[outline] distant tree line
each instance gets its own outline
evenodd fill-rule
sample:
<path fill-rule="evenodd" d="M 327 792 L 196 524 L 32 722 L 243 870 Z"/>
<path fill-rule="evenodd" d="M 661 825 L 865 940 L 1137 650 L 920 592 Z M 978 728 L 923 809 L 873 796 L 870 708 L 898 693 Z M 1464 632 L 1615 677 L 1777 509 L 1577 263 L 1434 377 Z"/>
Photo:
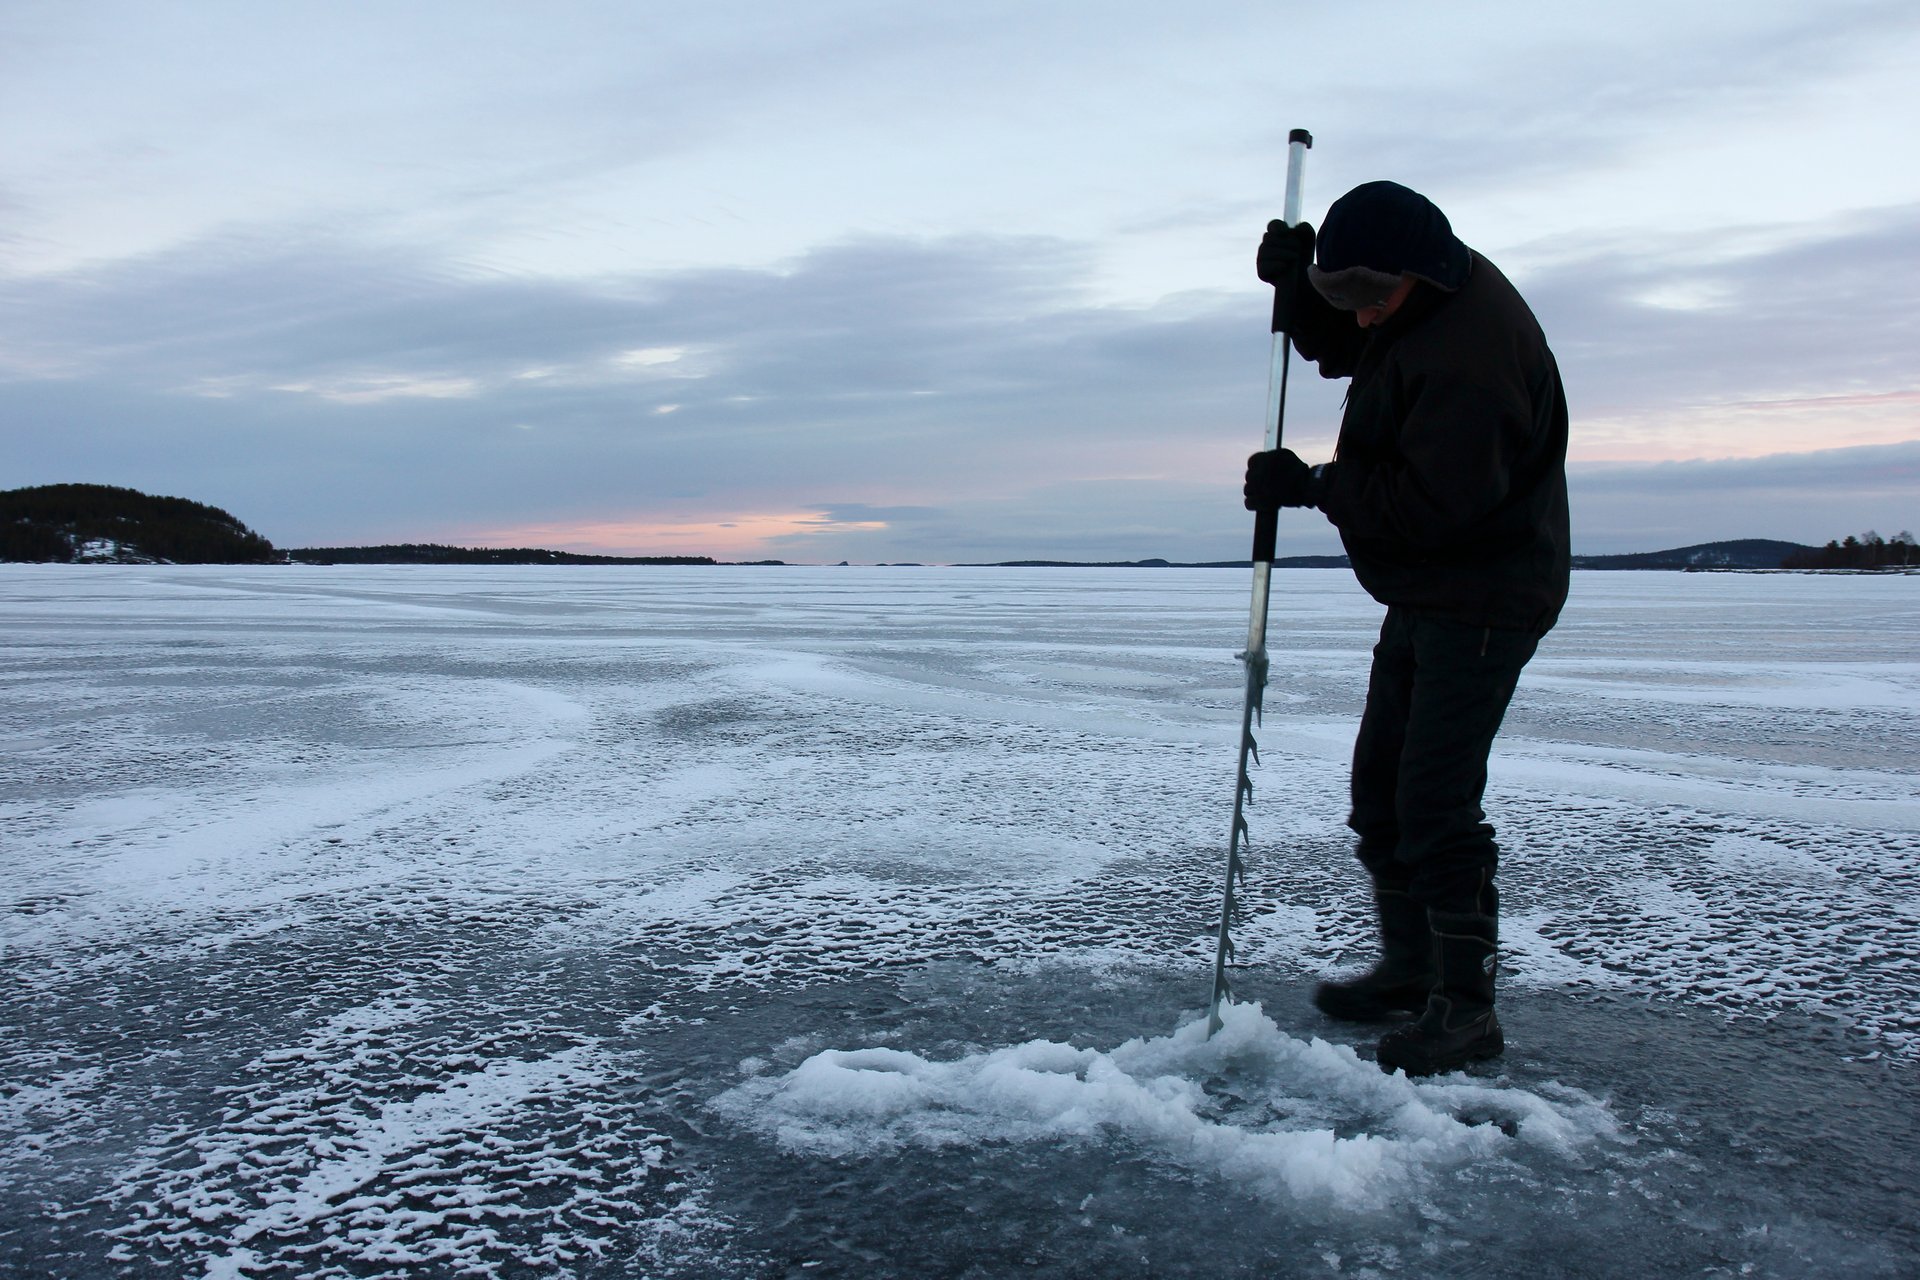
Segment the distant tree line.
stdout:
<path fill-rule="evenodd" d="M 86 555 L 90 544 L 111 544 L 101 553 L 108 558 L 141 559 L 179 563 L 266 563 L 277 559 L 272 544 L 224 510 L 182 498 L 153 496 L 128 488 L 86 484 L 59 484 L 0 491 L 0 561 L 71 562 Z"/>
<path fill-rule="evenodd" d="M 717 563 L 709 556 L 657 556 L 627 557 L 581 554 L 529 548 L 468 548 L 431 544 L 393 544 L 367 547 L 304 548 L 288 551 L 287 557 L 295 562 L 315 564 L 422 564 L 451 565 L 599 564 L 604 565 L 711 565 Z"/>
<path fill-rule="evenodd" d="M 1870 530 L 1858 536 L 1852 535 L 1788 557 L 1783 567 L 1801 569 L 1872 569 L 1920 566 L 1920 555 L 1914 534 L 1904 530 L 1887 539 Z"/>

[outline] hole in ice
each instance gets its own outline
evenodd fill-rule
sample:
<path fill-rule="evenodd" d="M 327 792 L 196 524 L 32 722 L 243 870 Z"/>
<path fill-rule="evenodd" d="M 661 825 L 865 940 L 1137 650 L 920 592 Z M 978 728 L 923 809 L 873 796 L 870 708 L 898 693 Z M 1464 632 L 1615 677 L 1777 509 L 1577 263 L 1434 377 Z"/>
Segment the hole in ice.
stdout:
<path fill-rule="evenodd" d="M 1510 1116 L 1504 1116 L 1470 1110 L 1465 1110 L 1456 1114 L 1456 1118 L 1463 1124 L 1470 1126 L 1493 1126 L 1509 1137 L 1519 1136 L 1519 1122 Z"/>
<path fill-rule="evenodd" d="M 1575 1089 L 1544 1085 L 1540 1092 L 1453 1077 L 1428 1082 L 1387 1075 L 1347 1047 L 1286 1036 L 1252 1003 L 1223 1009 L 1223 1029 L 1210 1040 L 1198 1020 L 1162 1037 L 1133 1039 L 1107 1051 L 1042 1040 L 936 1060 L 895 1047 L 818 1051 L 785 1073 L 757 1074 L 712 1100 L 713 1109 L 799 1153 L 850 1159 L 910 1147 L 948 1147 L 1013 1142 L 1072 1142 L 1123 1145 L 1165 1163 L 1231 1180 L 1266 1196 L 1326 1199 L 1364 1209 L 1384 1205 L 1426 1176 L 1459 1164 L 1535 1152 L 1562 1157 L 1616 1130 L 1606 1105 Z"/>

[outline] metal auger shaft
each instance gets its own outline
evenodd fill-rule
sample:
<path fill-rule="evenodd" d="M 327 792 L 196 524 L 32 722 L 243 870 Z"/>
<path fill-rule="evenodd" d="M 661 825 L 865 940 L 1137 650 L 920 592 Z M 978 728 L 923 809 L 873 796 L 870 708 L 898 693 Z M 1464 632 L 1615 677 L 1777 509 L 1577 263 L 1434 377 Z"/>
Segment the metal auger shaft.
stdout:
<path fill-rule="evenodd" d="M 1232 997 L 1226 969 L 1235 952 L 1230 935 L 1236 888 L 1244 884 L 1246 852 L 1249 830 L 1244 812 L 1253 792 L 1249 764 L 1259 762 L 1254 730 L 1261 720 L 1268 669 L 1266 632 L 1271 574 L 1277 536 L 1277 510 L 1256 512 L 1253 552 L 1253 584 L 1246 649 L 1239 656 L 1245 667 L 1245 688 L 1229 850 L 1208 1013 L 1208 1037 L 1221 1028 L 1220 1008 Z M 1265 449 L 1279 449 L 1284 416 L 1290 351 L 1288 336 L 1276 321 L 1272 342 Z M 1313 144 L 1309 132 L 1297 128 L 1290 133 L 1284 212 L 1285 223 L 1292 226 L 1300 221 L 1302 175 L 1305 152 Z"/>

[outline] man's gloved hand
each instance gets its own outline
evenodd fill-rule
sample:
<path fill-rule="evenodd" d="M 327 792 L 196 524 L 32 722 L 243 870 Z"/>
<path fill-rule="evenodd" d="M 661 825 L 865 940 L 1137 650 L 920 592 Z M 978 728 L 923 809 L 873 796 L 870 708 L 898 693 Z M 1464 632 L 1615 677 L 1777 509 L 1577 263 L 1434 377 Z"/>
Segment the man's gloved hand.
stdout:
<path fill-rule="evenodd" d="M 1313 225 L 1304 221 L 1290 227 L 1278 219 L 1269 223 L 1257 255 L 1256 266 L 1258 277 L 1266 283 L 1279 287 L 1305 283 L 1306 267 L 1312 262 L 1316 236 Z"/>
<path fill-rule="evenodd" d="M 1312 225 L 1303 221 L 1290 227 L 1280 220 L 1270 222 L 1257 256 L 1256 269 L 1260 279 L 1274 286 L 1275 290 L 1271 330 L 1276 333 L 1291 330 L 1298 299 L 1311 291 L 1306 269 L 1312 261 L 1315 243 L 1315 231 Z"/>
<path fill-rule="evenodd" d="M 1243 491 L 1245 508 L 1255 511 L 1283 507 L 1313 507 L 1318 505 L 1320 482 L 1314 471 L 1289 449 L 1282 449 L 1255 453 L 1249 457 Z"/>

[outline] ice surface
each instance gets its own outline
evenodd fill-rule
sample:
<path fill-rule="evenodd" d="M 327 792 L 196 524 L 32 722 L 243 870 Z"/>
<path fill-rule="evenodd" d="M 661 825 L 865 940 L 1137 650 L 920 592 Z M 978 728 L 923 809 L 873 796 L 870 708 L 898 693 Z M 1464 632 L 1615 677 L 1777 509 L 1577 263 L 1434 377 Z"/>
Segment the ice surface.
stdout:
<path fill-rule="evenodd" d="M 1370 929 L 1342 827 L 1345 769 L 1378 612 L 1339 572 L 1279 574 L 1251 870 L 1231 1035 L 1209 1046 L 1190 1039 L 1210 960 L 1237 722 L 1245 575 L 1192 571 L 0 567 L 0 1274 L 245 1276 L 958 1274 L 1169 1275 L 1913 1274 L 1920 1130 L 1920 584 L 1908 578 L 1581 573 L 1565 620 L 1530 668 L 1494 759 L 1489 805 L 1503 841 L 1505 1060 L 1471 1077 L 1414 1085 L 1367 1065 L 1371 1033 L 1323 1021 L 1305 999 L 1315 975 L 1365 960 Z"/>

